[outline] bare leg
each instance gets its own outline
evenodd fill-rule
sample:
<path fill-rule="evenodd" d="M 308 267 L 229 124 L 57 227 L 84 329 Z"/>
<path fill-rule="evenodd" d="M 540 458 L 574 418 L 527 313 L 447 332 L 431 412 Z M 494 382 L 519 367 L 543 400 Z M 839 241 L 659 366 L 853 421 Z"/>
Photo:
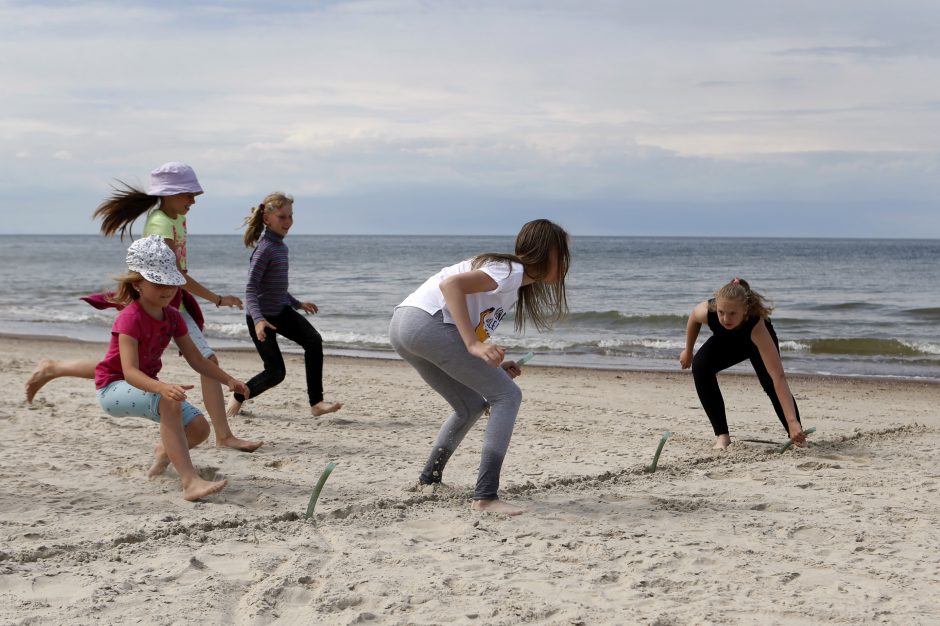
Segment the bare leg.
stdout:
<path fill-rule="evenodd" d="M 64 377 L 72 377 L 94 379 L 95 375 L 96 362 L 83 360 L 61 360 L 41 359 L 25 384 L 26 400 L 28 404 L 32 402 L 37 392 L 46 384 L 55 378 Z"/>
<path fill-rule="evenodd" d="M 217 447 L 227 447 L 246 452 L 252 452 L 262 445 L 264 441 L 254 441 L 238 438 L 234 435 L 228 422 L 227 418 L 222 386 L 219 382 L 206 376 L 202 376 L 201 381 L 203 400 L 205 404 L 214 428 Z M 218 359 L 213 355 L 209 359 L 218 364 Z"/>
<path fill-rule="evenodd" d="M 210 433 L 210 428 L 204 417 L 200 415 L 193 419 L 184 429 L 189 449 L 192 449 L 204 442 L 208 437 Z M 148 472 L 147 476 L 151 479 L 163 473 L 169 464 L 170 460 L 163 444 L 161 440 L 155 445 L 154 452 L 154 459 L 153 464 Z"/>
<path fill-rule="evenodd" d="M 714 449 L 724 449 L 728 448 L 731 444 L 730 435 L 726 434 L 717 436 L 715 443 Z"/>
<path fill-rule="evenodd" d="M 181 480 L 184 500 L 194 501 L 223 490 L 227 485 L 227 480 L 217 481 L 208 481 L 201 478 L 193 466 L 189 452 L 189 443 L 186 432 L 182 425 L 182 417 L 179 403 L 161 398 L 159 408 L 161 417 L 160 424 L 161 440 L 169 460 L 174 466 Z"/>
<path fill-rule="evenodd" d="M 330 413 L 338 411 L 343 405 L 343 403 L 337 402 L 330 402 L 323 401 L 311 406 L 311 413 L 314 417 L 318 417 Z"/>
<path fill-rule="evenodd" d="M 498 499 L 492 500 L 474 500 L 471 509 L 483 512 L 503 514 L 513 516 L 521 515 L 527 511 L 526 509 L 521 507 Z"/>

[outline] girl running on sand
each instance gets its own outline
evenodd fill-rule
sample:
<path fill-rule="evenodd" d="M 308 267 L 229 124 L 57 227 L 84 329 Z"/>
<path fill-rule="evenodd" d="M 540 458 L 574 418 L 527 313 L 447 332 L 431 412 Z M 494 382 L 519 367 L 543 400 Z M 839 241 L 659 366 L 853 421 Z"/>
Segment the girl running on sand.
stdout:
<path fill-rule="evenodd" d="M 184 500 L 194 501 L 225 489 L 227 481 L 209 481 L 201 478 L 192 463 L 188 450 L 207 440 L 211 429 L 200 411 L 186 401 L 187 391 L 194 386 L 161 382 L 156 378 L 162 366 L 161 357 L 172 338 L 191 367 L 202 375 L 225 384 L 235 391 L 247 393 L 246 385 L 230 376 L 210 360 L 204 357 L 188 335 L 187 327 L 179 311 L 169 305 L 186 279 L 178 270 L 176 256 L 158 235 L 136 240 L 128 249 L 126 261 L 129 272 L 117 279 L 118 287 L 113 299 L 124 306 L 113 324 L 110 344 L 104 359 L 95 367 L 95 384 L 100 405 L 112 417 L 136 416 L 151 419 L 160 423 L 160 442 L 155 446 L 154 460 L 147 477 L 160 475 L 171 462 L 181 479 Z"/>
<path fill-rule="evenodd" d="M 472 509 L 517 515 L 526 510 L 498 498 L 500 474 L 522 399 L 519 387 L 512 380 L 522 373 L 515 361 L 504 361 L 505 348 L 486 341 L 514 305 L 516 330 L 522 331 L 529 320 L 539 329 L 546 329 L 566 313 L 565 279 L 570 263 L 567 234 L 561 227 L 543 218 L 524 224 L 516 239 L 514 254 L 485 253 L 440 270 L 396 307 L 389 329 L 392 346 L 454 410 L 438 434 L 416 488 L 435 492 L 441 485 L 445 465 L 471 427 L 489 407 L 490 414 L 484 438 L 481 463 L 473 499 Z"/>
<path fill-rule="evenodd" d="M 322 337 L 306 318 L 295 310 L 301 309 L 308 314 L 317 314 L 318 306 L 311 302 L 300 302 L 288 292 L 289 256 L 284 239 L 293 224 L 293 197 L 279 192 L 268 194 L 245 220 L 246 229 L 244 237 L 245 247 L 256 247 L 251 256 L 246 292 L 247 309 L 246 322 L 251 337 L 264 365 L 264 370 L 249 380 L 250 397 L 254 398 L 283 381 L 286 375 L 286 368 L 277 340 L 278 333 L 304 348 L 307 390 L 311 414 L 316 417 L 339 410 L 343 403 L 324 401 L 322 378 L 323 362 Z M 235 393 L 227 408 L 229 417 L 237 414 L 246 398 L 241 393 Z"/>
<path fill-rule="evenodd" d="M 695 306 L 688 320 L 686 336 L 686 346 L 679 358 L 682 369 L 692 368 L 696 390 L 716 436 L 715 449 L 725 449 L 731 444 L 724 403 L 717 379 L 717 373 L 749 358 L 764 390 L 770 398 L 776 413 L 792 441 L 801 447 L 805 440 L 796 403 L 785 376 L 779 353 L 779 343 L 769 316 L 772 308 L 759 293 L 752 290 L 746 280 L 735 278 L 716 292 L 714 297 Z M 707 324 L 713 333 L 693 357 L 694 346 L 702 324 Z"/>

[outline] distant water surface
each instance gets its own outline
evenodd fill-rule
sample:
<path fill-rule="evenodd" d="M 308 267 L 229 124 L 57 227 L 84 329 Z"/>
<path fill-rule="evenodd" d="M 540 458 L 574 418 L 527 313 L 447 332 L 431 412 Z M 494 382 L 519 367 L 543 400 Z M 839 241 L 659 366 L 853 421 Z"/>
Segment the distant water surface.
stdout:
<path fill-rule="evenodd" d="M 940 240 L 909 240 L 575 237 L 572 243 L 572 267 L 567 280 L 571 316 L 549 333 L 513 334 L 511 319 L 505 320 L 496 340 L 516 355 L 533 350 L 538 364 L 635 369 L 677 369 L 689 310 L 733 276 L 742 276 L 776 305 L 772 318 L 780 339 L 786 371 L 823 374 L 929 378 L 940 380 Z M 389 236 L 323 236 L 289 235 L 292 294 L 317 303 L 322 313 L 310 319 L 325 338 L 327 353 L 395 357 L 388 343 L 387 327 L 393 308 L 422 281 L 442 267 L 484 251 L 512 251 L 513 237 Z M 114 312 L 96 311 L 77 299 L 83 294 L 110 289 L 109 278 L 122 272 L 126 243 L 97 236 L 0 236 L 0 333 L 54 335 L 99 341 L 107 339 Z M 243 295 L 249 255 L 238 236 L 190 236 L 190 268 L 194 276 L 217 292 Z M 242 312 L 206 305 L 207 334 L 215 346 L 251 346 Z M 699 344 L 711 334 L 703 327 Z"/>

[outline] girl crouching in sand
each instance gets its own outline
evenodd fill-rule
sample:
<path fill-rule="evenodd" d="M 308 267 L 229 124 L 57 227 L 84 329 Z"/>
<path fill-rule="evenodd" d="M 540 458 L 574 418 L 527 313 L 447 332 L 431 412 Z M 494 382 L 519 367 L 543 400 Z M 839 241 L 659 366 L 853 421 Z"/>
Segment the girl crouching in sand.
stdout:
<path fill-rule="evenodd" d="M 473 498 L 472 509 L 517 515 L 525 511 L 520 507 L 498 499 L 500 474 L 521 402 L 521 391 L 512 379 L 521 374 L 521 368 L 513 361 L 504 361 L 505 348 L 486 342 L 511 308 L 515 306 L 515 327 L 521 332 L 529 320 L 539 329 L 546 329 L 566 313 L 565 279 L 570 261 L 567 233 L 555 223 L 542 219 L 524 224 L 517 237 L 514 254 L 486 253 L 445 268 L 430 278 L 396 308 L 390 324 L 390 341 L 397 353 L 415 368 L 424 380 L 449 403 L 454 411 L 440 429 L 418 483 L 418 488 L 435 490 L 441 485 L 443 468 L 466 434 L 489 406 L 490 415 L 484 437 L 481 463 Z"/>
<path fill-rule="evenodd" d="M 697 304 L 688 318 L 686 345 L 679 358 L 682 369 L 692 368 L 696 390 L 716 436 L 715 449 L 725 449 L 731 444 L 724 403 L 717 379 L 717 373 L 749 358 L 764 391 L 770 398 L 777 415 L 794 444 L 801 447 L 805 440 L 796 403 L 785 376 L 779 353 L 779 343 L 769 317 L 772 308 L 759 293 L 751 290 L 746 280 L 736 278 L 716 291 L 714 299 Z M 694 345 L 702 324 L 707 324 L 713 334 L 702 346 L 693 358 Z"/>
<path fill-rule="evenodd" d="M 188 335 L 187 326 L 178 310 L 169 306 L 180 286 L 187 282 L 177 267 L 175 254 L 158 235 L 136 240 L 128 249 L 127 260 L 128 273 L 117 279 L 118 287 L 113 300 L 125 306 L 113 324 L 110 344 L 105 357 L 95 368 L 95 382 L 99 401 L 103 409 L 113 417 L 135 416 L 147 418 L 160 423 L 160 443 L 156 444 L 154 462 L 148 473 L 149 478 L 157 477 L 171 462 L 176 469 L 182 484 L 184 500 L 194 501 L 220 491 L 227 485 L 227 480 L 207 481 L 198 476 L 188 451 L 208 439 L 210 428 L 201 411 L 185 401 L 187 391 L 194 386 L 160 382 L 156 377 L 162 366 L 161 357 L 172 337 L 187 361 L 196 372 L 225 384 L 234 391 L 248 393 L 246 385 L 230 376 L 210 360 L 204 357 Z"/>
<path fill-rule="evenodd" d="M 264 365 L 264 370 L 249 380 L 247 384 L 253 398 L 282 382 L 286 374 L 285 363 L 276 339 L 279 334 L 301 346 L 304 350 L 307 389 L 311 414 L 316 417 L 339 410 L 343 403 L 324 401 L 322 380 L 323 360 L 322 339 L 318 331 L 295 309 L 301 309 L 308 314 L 318 313 L 318 307 L 313 302 L 300 302 L 288 292 L 289 256 L 284 239 L 293 224 L 293 197 L 275 191 L 266 197 L 245 220 L 246 230 L 243 240 L 247 248 L 255 248 L 251 256 L 246 292 L 247 322 L 249 333 Z M 237 415 L 246 397 L 236 392 L 227 409 L 228 416 Z"/>

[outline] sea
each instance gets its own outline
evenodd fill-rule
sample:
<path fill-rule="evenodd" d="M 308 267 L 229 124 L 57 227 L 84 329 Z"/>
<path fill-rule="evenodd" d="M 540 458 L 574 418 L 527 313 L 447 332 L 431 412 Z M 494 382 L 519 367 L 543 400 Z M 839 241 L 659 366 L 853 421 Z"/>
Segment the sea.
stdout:
<path fill-rule="evenodd" d="M 494 340 L 506 347 L 509 359 L 533 351 L 531 364 L 633 370 L 678 371 L 688 315 L 695 304 L 709 298 L 717 288 L 734 277 L 742 277 L 774 304 L 772 319 L 779 338 L 785 371 L 821 375 L 940 380 L 940 240 L 620 237 L 573 237 L 567 287 L 570 315 L 547 333 L 528 328 L 524 335 L 514 333 L 512 316 L 505 318 Z M 390 346 L 386 330 L 394 307 L 428 277 L 441 268 L 482 252 L 512 252 L 512 236 L 335 236 L 289 235 L 285 241 L 290 249 L 291 293 L 300 300 L 316 302 L 321 312 L 309 319 L 323 336 L 326 354 L 398 359 Z M 94 235 L 0 235 L 0 333 L 27 336 L 40 335 L 106 342 L 115 312 L 94 310 L 78 297 L 112 289 L 112 277 L 123 273 L 126 241 Z M 190 235 L 188 245 L 190 274 L 217 293 L 243 296 L 250 254 L 237 235 Z M 205 304 L 206 334 L 213 346 L 252 348 L 243 311 Z M 299 351 L 293 343 L 281 341 L 286 352 Z M 698 346 L 711 334 L 703 327 Z M 731 369 L 748 371 L 746 362 Z"/>

